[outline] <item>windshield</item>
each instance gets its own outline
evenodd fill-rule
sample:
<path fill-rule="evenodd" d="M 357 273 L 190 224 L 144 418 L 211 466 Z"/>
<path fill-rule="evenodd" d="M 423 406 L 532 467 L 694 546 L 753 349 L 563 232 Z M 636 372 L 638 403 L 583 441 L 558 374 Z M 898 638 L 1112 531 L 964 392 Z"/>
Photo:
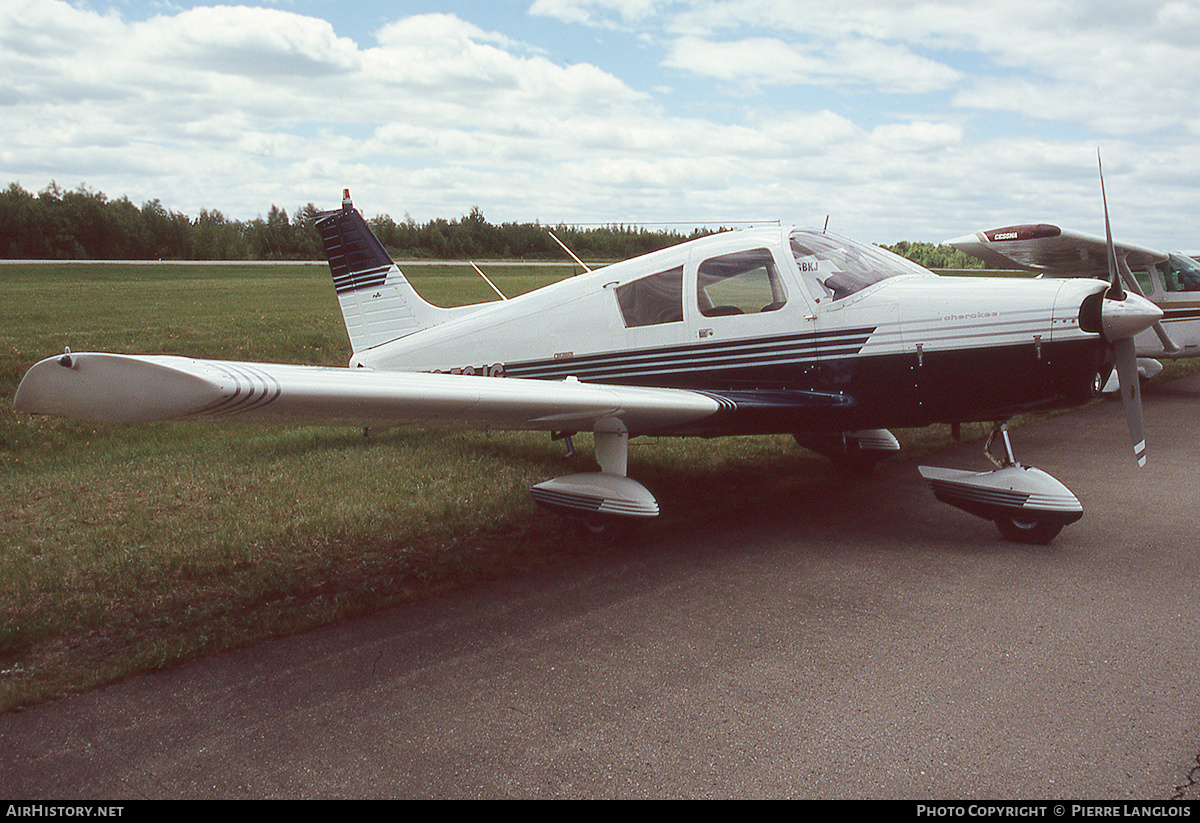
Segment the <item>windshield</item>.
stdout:
<path fill-rule="evenodd" d="M 1178 254 L 1171 254 L 1163 270 L 1164 289 L 1171 292 L 1182 291 L 1200 291 L 1200 264 L 1191 258 Z"/>
<path fill-rule="evenodd" d="M 902 274 L 919 273 L 929 275 L 928 271 L 907 260 L 877 247 L 857 242 L 835 235 L 809 230 L 794 230 L 790 236 L 791 248 L 802 276 L 814 287 L 814 296 L 831 295 L 835 300 L 844 298 L 880 281 Z"/>

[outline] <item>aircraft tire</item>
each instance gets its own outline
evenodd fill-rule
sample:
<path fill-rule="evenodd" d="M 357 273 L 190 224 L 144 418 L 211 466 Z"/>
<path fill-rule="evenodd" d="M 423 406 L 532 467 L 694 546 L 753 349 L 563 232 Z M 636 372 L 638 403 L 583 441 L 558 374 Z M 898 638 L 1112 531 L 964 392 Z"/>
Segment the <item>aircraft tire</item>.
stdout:
<path fill-rule="evenodd" d="M 1062 523 L 1040 520 L 1031 520 L 1019 519 L 1007 516 L 997 517 L 995 522 L 999 530 L 1004 537 L 1015 542 L 1033 545 L 1046 545 L 1057 536 L 1063 527 Z"/>
<path fill-rule="evenodd" d="M 634 528 L 634 524 L 610 520 L 577 520 L 576 523 L 579 534 L 587 539 L 597 539 L 606 542 L 617 542 L 623 540 Z"/>

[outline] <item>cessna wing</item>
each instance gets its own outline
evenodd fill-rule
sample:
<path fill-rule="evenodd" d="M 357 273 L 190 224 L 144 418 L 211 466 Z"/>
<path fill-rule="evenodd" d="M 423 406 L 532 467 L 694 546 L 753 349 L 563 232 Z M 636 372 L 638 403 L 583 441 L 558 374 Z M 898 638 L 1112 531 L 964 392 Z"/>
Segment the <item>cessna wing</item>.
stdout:
<path fill-rule="evenodd" d="M 1086 277 L 1104 280 L 1109 278 L 1107 242 L 1105 238 L 1066 230 L 1051 224 L 1024 224 L 983 231 L 950 240 L 946 243 L 977 258 L 995 268 L 1029 270 L 1062 277 Z M 1125 259 L 1131 269 L 1145 269 L 1168 260 L 1168 253 L 1138 246 L 1113 242 L 1117 259 Z"/>

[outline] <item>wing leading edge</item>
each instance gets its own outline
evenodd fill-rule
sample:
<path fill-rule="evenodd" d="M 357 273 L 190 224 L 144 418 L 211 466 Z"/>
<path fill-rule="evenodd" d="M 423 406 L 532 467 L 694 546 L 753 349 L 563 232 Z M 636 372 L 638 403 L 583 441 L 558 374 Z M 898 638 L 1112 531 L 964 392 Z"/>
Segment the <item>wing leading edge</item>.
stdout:
<path fill-rule="evenodd" d="M 588 384 L 572 379 L 553 381 L 291 365 L 202 360 L 176 356 L 149 356 L 100 353 L 70 353 L 40 361 L 30 369 L 18 389 L 13 405 L 20 411 L 108 422 L 191 421 L 231 421 L 364 426 L 418 424 L 491 428 L 499 430 L 593 430 L 618 419 L 631 434 L 659 432 L 699 421 L 722 410 L 719 400 L 689 390 Z"/>

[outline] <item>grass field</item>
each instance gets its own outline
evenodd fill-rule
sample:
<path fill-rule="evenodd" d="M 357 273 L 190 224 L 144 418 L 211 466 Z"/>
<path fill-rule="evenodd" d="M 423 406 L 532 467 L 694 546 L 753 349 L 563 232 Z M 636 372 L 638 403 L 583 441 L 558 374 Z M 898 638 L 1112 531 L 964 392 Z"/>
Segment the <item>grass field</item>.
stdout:
<path fill-rule="evenodd" d="M 567 464 L 561 444 L 542 434 L 399 430 L 365 436 L 358 429 L 245 427 L 236 425 L 101 425 L 15 413 L 10 399 L 29 365 L 62 349 L 168 353 L 264 361 L 344 365 L 351 354 L 326 268 L 317 266 L 137 266 L 74 264 L 0 267 L 0 473 L 0 711 L 386 607 L 608 547 L 534 507 L 527 490 L 534 482 L 592 468 L 589 439 L 579 438 L 579 454 Z M 664 514 L 647 528 L 647 538 L 718 522 L 748 497 L 760 505 L 789 506 L 830 482 L 827 463 L 797 448 L 788 436 L 699 441 L 676 439 L 637 440 L 631 445 L 630 471 L 659 497 Z M 466 267 L 420 267 L 407 270 L 414 283 L 432 302 L 449 305 L 495 298 L 489 287 Z M 484 267 L 510 297 L 570 273 L 567 269 Z M 945 426 L 897 433 L 911 455 L 949 443 Z"/>

